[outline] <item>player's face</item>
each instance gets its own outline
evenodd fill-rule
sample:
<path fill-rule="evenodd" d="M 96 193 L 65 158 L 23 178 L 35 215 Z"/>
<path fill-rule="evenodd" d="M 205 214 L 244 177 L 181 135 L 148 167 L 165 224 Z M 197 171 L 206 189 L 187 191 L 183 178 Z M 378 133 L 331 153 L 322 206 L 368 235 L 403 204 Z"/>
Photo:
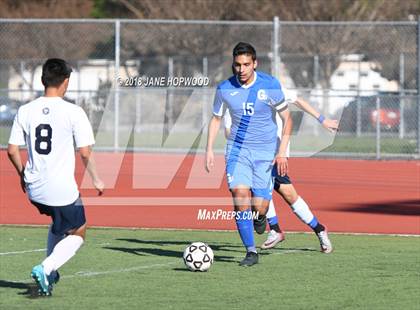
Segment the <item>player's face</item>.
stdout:
<path fill-rule="evenodd" d="M 257 66 L 257 61 L 252 59 L 252 55 L 242 54 L 244 55 L 239 55 L 235 57 L 233 62 L 233 66 L 235 73 L 238 77 L 239 81 L 243 84 L 248 84 L 252 82 L 254 77 L 254 71 Z"/>

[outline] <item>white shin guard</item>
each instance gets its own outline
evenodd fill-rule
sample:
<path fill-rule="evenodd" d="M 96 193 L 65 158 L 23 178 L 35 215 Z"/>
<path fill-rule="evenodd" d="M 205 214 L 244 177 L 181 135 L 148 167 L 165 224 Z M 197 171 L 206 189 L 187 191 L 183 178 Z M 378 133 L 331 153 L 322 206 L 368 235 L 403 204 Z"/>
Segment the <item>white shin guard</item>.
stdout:
<path fill-rule="evenodd" d="M 300 220 L 309 225 L 309 223 L 313 220 L 314 216 L 309 207 L 303 199 L 299 196 L 295 203 L 292 204 L 291 207 L 293 211 L 297 216 Z"/>

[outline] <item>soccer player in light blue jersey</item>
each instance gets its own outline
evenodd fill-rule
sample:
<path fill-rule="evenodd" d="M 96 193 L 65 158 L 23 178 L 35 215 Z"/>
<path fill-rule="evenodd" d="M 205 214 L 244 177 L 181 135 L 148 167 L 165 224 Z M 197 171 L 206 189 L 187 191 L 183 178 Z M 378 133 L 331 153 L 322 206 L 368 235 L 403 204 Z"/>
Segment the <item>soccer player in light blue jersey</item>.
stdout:
<path fill-rule="evenodd" d="M 260 226 L 266 226 L 265 216 L 272 193 L 273 185 L 271 174 L 273 165 L 277 164 L 278 174 L 285 176 L 288 170 L 287 157 L 287 148 L 292 128 L 292 121 L 279 81 L 270 75 L 255 70 L 257 66 L 256 51 L 249 43 L 239 42 L 233 50 L 233 65 L 234 75 L 220 84 L 217 89 L 213 106 L 213 116 L 209 125 L 206 154 L 206 170 L 210 171 L 214 165 L 214 157 L 213 146 L 224 112 L 228 108 L 232 118 L 232 126 L 226 149 L 226 173 L 229 188 L 232 194 L 235 210 L 238 214 L 235 218 L 239 234 L 247 252 L 245 258 L 240 262 L 240 266 L 251 266 L 259 262 L 254 239 L 252 210 L 261 214 Z M 277 133 L 276 113 L 280 114 L 283 124 L 281 141 L 278 145 Z"/>
<path fill-rule="evenodd" d="M 319 240 L 322 253 L 331 253 L 333 249 L 326 227 L 319 222 L 317 218 L 312 212 L 309 205 L 305 201 L 297 192 L 288 175 L 282 176 L 274 174 L 274 190 L 281 195 L 284 200 L 291 208 L 297 217 L 314 231 Z M 301 98 L 298 98 L 294 92 L 283 89 L 285 96 L 285 100 L 289 105 L 294 104 L 300 109 L 317 119 L 323 127 L 331 132 L 338 130 L 338 121 L 325 118 L 321 113 L 317 111 L 307 102 Z M 284 234 L 280 227 L 274 205 L 271 199 L 268 210 L 266 215 L 270 230 L 266 241 L 261 245 L 261 249 L 269 249 L 274 247 L 285 239 Z M 224 118 L 225 135 L 227 139 L 230 134 L 230 129 L 232 123 L 229 110 L 225 111 Z M 278 135 L 281 137 L 281 130 L 282 126 L 280 118 L 276 117 L 279 129 Z M 261 232 L 264 227 L 261 227 Z"/>

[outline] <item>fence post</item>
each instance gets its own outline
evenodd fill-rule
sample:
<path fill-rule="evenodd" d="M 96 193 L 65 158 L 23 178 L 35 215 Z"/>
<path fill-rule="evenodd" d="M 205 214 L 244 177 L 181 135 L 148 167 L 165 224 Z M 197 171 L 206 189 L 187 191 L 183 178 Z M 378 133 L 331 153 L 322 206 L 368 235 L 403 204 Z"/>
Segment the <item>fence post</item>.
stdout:
<path fill-rule="evenodd" d="M 173 124 L 173 117 L 174 95 L 174 91 L 172 86 L 171 86 L 167 88 L 166 109 L 165 114 L 166 112 L 165 125 L 165 135 L 168 134 Z M 174 78 L 174 59 L 171 55 L 168 59 L 168 78 Z"/>
<path fill-rule="evenodd" d="M 319 55 L 317 54 L 318 55 L 314 55 L 313 61 L 314 69 L 313 84 L 313 86 L 316 90 L 316 88 L 319 83 L 319 73 L 320 69 L 319 64 Z"/>
<path fill-rule="evenodd" d="M 400 53 L 399 66 L 400 67 L 399 74 L 399 101 L 400 117 L 399 134 L 399 138 L 402 139 L 404 138 L 405 132 L 404 108 L 405 108 L 404 88 L 405 80 L 405 57 L 404 53 Z"/>
<path fill-rule="evenodd" d="M 417 29 L 417 80 L 417 152 L 419 156 L 420 154 L 420 67 L 419 69 L 420 63 L 420 16 L 418 16 Z"/>
<path fill-rule="evenodd" d="M 356 116 L 356 136 L 359 137 L 361 136 L 362 127 L 361 118 L 361 98 L 360 100 L 361 92 L 360 90 L 361 86 L 361 67 L 360 58 L 358 61 L 358 77 L 357 96 Z"/>
<path fill-rule="evenodd" d="M 138 86 L 136 86 L 136 113 L 135 132 L 137 133 L 141 132 L 141 93 Z M 137 77 L 139 77 L 141 76 L 140 72 L 141 66 L 141 60 L 137 60 Z M 136 145 L 132 145 L 135 147 L 136 147 Z"/>
<path fill-rule="evenodd" d="M 202 126 L 205 126 L 207 117 L 207 113 L 208 99 L 207 92 L 205 92 L 202 108 Z M 202 61 L 202 73 L 204 77 L 208 77 L 208 58 L 209 57 L 205 56 Z"/>
<path fill-rule="evenodd" d="M 120 20 L 116 20 L 115 23 L 115 66 L 114 81 L 115 85 L 114 98 L 114 151 L 116 152 L 119 147 L 119 109 L 119 85 L 118 81 L 120 65 Z"/>
<path fill-rule="evenodd" d="M 380 120 L 381 117 L 380 112 L 380 98 L 378 95 L 376 98 L 376 158 L 378 161 L 381 157 L 381 143 L 380 145 L 381 139 Z"/>
<path fill-rule="evenodd" d="M 272 75 L 278 78 L 279 78 L 280 58 L 280 28 L 279 19 L 276 15 L 273 20 L 273 59 L 274 61 L 272 71 Z"/>

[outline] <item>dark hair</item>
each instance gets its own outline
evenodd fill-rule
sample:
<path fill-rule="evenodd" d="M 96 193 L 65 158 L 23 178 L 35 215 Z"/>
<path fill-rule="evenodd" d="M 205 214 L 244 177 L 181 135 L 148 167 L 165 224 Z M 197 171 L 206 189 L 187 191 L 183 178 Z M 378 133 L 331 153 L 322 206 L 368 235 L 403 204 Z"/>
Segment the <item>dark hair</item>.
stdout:
<path fill-rule="evenodd" d="M 251 55 L 253 60 L 254 61 L 255 61 L 257 57 L 255 48 L 252 45 L 248 43 L 242 42 L 240 42 L 234 47 L 233 52 L 233 57 L 235 57 L 239 55 L 244 55 L 242 54 Z"/>
<path fill-rule="evenodd" d="M 56 58 L 49 58 L 44 64 L 42 70 L 42 75 L 41 79 L 44 87 L 56 87 L 60 85 L 66 78 L 69 78 L 72 71 L 71 67 L 67 64 L 64 60 Z"/>

